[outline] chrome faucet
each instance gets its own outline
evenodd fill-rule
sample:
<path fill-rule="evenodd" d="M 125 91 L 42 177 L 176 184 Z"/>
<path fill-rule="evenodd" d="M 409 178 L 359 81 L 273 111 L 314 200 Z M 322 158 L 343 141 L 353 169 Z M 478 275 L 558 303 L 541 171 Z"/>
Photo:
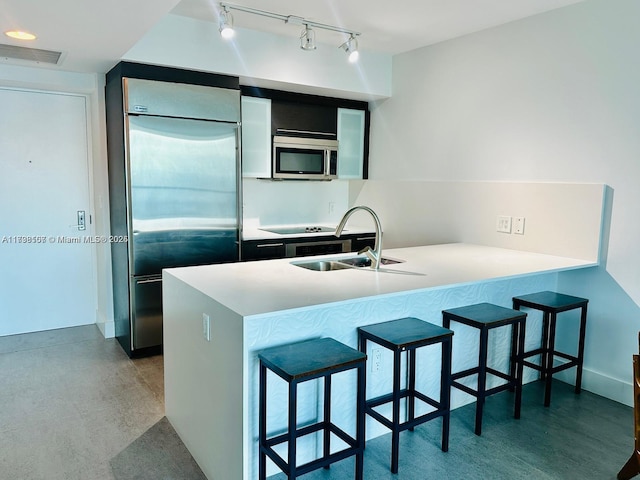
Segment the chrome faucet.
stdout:
<path fill-rule="evenodd" d="M 382 230 L 380 221 L 376 213 L 370 208 L 366 206 L 355 206 L 346 211 L 346 212 L 336 228 L 335 235 L 336 237 L 340 237 L 348 219 L 355 211 L 362 210 L 366 211 L 371 214 L 375 222 L 375 241 L 373 250 L 368 246 L 357 253 L 361 254 L 363 253 L 372 261 L 371 268 L 378 270 L 380 266 L 382 246 Z"/>

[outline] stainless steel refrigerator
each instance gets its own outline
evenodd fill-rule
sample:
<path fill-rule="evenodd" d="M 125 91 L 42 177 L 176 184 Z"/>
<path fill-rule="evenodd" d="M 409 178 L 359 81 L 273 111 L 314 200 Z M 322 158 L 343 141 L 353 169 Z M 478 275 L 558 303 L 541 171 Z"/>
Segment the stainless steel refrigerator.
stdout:
<path fill-rule="evenodd" d="M 157 352 L 162 343 L 162 268 L 238 261 L 239 252 L 239 202 L 238 189 L 239 159 L 238 148 L 240 97 L 239 90 L 129 78 L 123 78 L 124 114 L 124 180 L 121 193 L 112 187 L 110 194 L 125 198 L 125 211 L 115 223 L 124 221 L 126 225 L 115 225 L 112 213 L 112 230 L 126 231 L 128 238 L 126 255 L 114 255 L 114 261 L 127 263 L 127 292 L 121 284 L 125 280 L 115 276 L 123 268 L 114 268 L 114 304 L 116 312 L 116 335 L 130 356 Z"/>

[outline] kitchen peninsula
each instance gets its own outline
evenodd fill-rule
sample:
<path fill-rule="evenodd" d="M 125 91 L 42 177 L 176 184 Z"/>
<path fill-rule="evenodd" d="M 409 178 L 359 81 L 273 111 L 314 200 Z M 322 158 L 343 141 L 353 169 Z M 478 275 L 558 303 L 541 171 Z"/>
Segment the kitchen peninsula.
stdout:
<path fill-rule="evenodd" d="M 265 347 L 319 337 L 328 336 L 353 347 L 357 345 L 356 327 L 410 315 L 441 325 L 441 309 L 484 301 L 509 306 L 513 295 L 556 288 L 556 272 L 597 265 L 592 261 L 467 244 L 445 244 L 384 250 L 383 257 L 399 259 L 404 262 L 382 266 L 378 272 L 368 268 L 349 268 L 333 271 L 314 271 L 294 265 L 305 259 L 288 259 L 169 269 L 164 271 L 164 326 L 165 400 L 167 417 L 208 478 L 255 479 L 257 470 L 257 352 Z M 352 410 L 349 406 L 353 384 L 349 378 L 338 378 L 334 385 L 345 405 L 333 405 L 337 422 L 351 428 Z M 454 335 L 454 370 L 474 358 L 472 336 L 462 331 Z M 284 427 L 286 393 L 276 387 L 269 392 L 283 408 L 268 417 L 268 429 L 275 432 Z M 300 397 L 299 417 L 302 422 L 315 418 L 317 390 L 313 386 Z M 384 387 L 387 372 L 384 365 L 380 372 L 368 373 L 368 390 Z M 496 338 L 491 348 L 498 358 L 507 347 L 508 338 Z M 431 389 L 440 381 L 426 371 L 417 379 Z M 371 438 L 387 432 L 370 421 L 367 425 L 367 437 Z M 451 399 L 453 408 L 471 400 L 461 394 Z M 311 441 L 300 448 L 302 454 L 313 455 L 315 445 Z M 354 254 L 343 254 L 329 258 L 350 257 Z"/>

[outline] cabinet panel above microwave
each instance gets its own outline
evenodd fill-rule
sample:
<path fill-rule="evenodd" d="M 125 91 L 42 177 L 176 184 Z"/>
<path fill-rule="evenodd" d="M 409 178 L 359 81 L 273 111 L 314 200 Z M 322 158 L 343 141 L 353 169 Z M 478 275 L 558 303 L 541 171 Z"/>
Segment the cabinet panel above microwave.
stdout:
<path fill-rule="evenodd" d="M 337 135 L 337 108 L 331 106 L 272 101 L 271 117 L 272 121 L 271 128 L 271 134 L 275 135 L 278 130 L 295 130 L 327 133 Z"/>

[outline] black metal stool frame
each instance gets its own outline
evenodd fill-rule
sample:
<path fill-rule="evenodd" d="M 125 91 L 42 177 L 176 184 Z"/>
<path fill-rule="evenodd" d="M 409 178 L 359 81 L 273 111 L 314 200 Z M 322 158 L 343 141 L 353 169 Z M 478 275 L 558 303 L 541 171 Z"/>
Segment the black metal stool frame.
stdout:
<path fill-rule="evenodd" d="M 398 473 L 399 457 L 399 433 L 405 430 L 413 431 L 415 426 L 438 417 L 442 417 L 442 451 L 447 452 L 449 444 L 450 414 L 451 338 L 454 332 L 443 333 L 430 338 L 406 342 L 395 342 L 384 338 L 367 331 L 367 327 L 359 327 L 358 331 L 359 335 L 359 350 L 366 354 L 367 340 L 393 351 L 393 382 L 392 393 L 373 398 L 365 401 L 365 412 L 392 431 L 391 465 L 390 469 L 392 473 Z M 416 390 L 416 348 L 442 343 L 441 356 L 441 377 L 439 402 Z M 432 406 L 437 409 L 415 418 L 415 402 L 416 398 Z M 401 374 L 402 352 L 406 352 L 408 375 L 408 381 L 407 388 L 401 389 Z M 390 420 L 376 411 L 375 407 L 392 402 L 392 419 Z M 404 422 L 400 422 L 400 401 L 405 398 L 408 400 L 407 413 L 408 419 Z M 411 317 L 399 321 L 412 321 L 428 323 Z M 399 320 L 393 320 L 385 323 L 393 323 Z M 368 327 L 375 327 L 382 324 L 375 324 Z M 441 330 L 445 329 L 432 325 Z"/>
<path fill-rule="evenodd" d="M 349 457 L 355 455 L 355 480 L 363 480 L 365 438 L 364 423 L 365 379 L 366 354 L 357 360 L 352 360 L 347 363 L 317 370 L 310 369 L 296 374 L 291 374 L 259 355 L 260 364 L 259 383 L 259 480 L 266 480 L 266 458 L 268 457 L 292 480 L 319 468 L 328 469 L 331 464 Z M 356 437 L 352 437 L 331 422 L 331 375 L 353 369 L 357 370 Z M 288 383 L 288 423 L 287 433 L 267 438 L 267 369 L 269 369 Z M 297 428 L 297 387 L 301 383 L 322 377 L 324 381 L 323 420 L 302 428 Z M 296 439 L 319 431 L 323 431 L 323 456 L 317 459 L 302 465 L 296 465 Z M 330 437 L 332 433 L 345 442 L 349 447 L 332 454 L 330 452 Z M 288 443 L 287 461 L 285 461 L 275 452 L 274 447 L 283 443 Z M 334 340 L 326 338 L 321 340 Z"/>
<path fill-rule="evenodd" d="M 522 353 L 524 349 L 526 322 L 526 312 L 506 319 L 489 321 L 478 321 L 458 315 L 454 312 L 461 309 L 443 310 L 443 327 L 449 328 L 452 320 L 479 329 L 480 333 L 478 366 L 452 374 L 452 386 L 457 388 L 477 398 L 474 431 L 477 436 L 481 435 L 484 404 L 487 397 L 508 389 L 515 392 L 514 411 L 514 418 L 519 419 L 521 415 L 523 367 Z M 488 348 L 488 339 L 490 330 L 508 325 L 512 325 L 509 374 L 502 372 L 487 366 Z M 486 390 L 487 372 L 508 382 Z M 462 378 L 478 374 L 476 390 L 457 381 Z M 479 304 L 461 308 L 477 307 L 484 304 Z"/>
<path fill-rule="evenodd" d="M 588 299 L 550 292 L 540 292 L 535 294 L 513 297 L 513 308 L 519 311 L 521 307 L 542 311 L 543 315 L 541 347 L 523 353 L 523 365 L 541 372 L 541 379 L 545 381 L 544 407 L 550 407 L 552 378 L 553 374 L 573 367 L 577 367 L 576 374 L 575 394 L 579 394 L 581 391 L 587 312 Z M 556 350 L 555 341 L 557 318 L 557 314 L 580 308 L 580 325 L 577 357 Z M 540 365 L 526 360 L 527 358 L 541 354 Z M 569 361 L 554 367 L 554 355 Z"/>

